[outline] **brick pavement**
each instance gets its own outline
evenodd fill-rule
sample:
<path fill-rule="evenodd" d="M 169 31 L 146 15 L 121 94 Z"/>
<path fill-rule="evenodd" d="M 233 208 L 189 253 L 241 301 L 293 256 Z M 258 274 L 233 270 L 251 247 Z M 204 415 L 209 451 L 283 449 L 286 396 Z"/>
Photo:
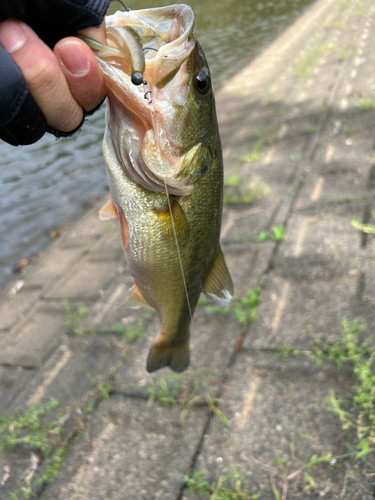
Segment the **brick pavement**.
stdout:
<path fill-rule="evenodd" d="M 192 343 L 192 369 L 205 368 L 207 379 L 226 382 L 208 387 L 209 397 L 221 396 L 220 409 L 232 425 L 228 425 L 199 401 L 187 411 L 182 424 L 180 407 L 147 406 L 149 391 L 169 374 L 168 369 L 149 375 L 144 367 L 152 336 L 147 335 L 132 343 L 117 332 L 115 324 L 129 328 L 142 326 L 154 334 L 157 325 L 152 314 L 126 309 L 123 305 L 132 281 L 122 253 L 116 225 L 98 220 L 97 214 L 103 200 L 53 244 L 41 262 L 5 290 L 0 297 L 0 408 L 9 411 L 58 398 L 62 406 L 71 408 L 63 424 L 74 433 L 59 474 L 50 484 L 37 485 L 48 464 L 40 462 L 31 482 L 38 498 L 46 500 L 169 499 L 207 498 L 183 488 L 182 477 L 189 468 L 202 471 L 210 482 L 237 468 L 244 480 L 243 487 L 263 500 L 317 498 L 367 500 L 375 496 L 369 475 L 372 463 L 341 460 L 335 468 L 326 461 L 309 471 L 314 485 L 301 474 L 312 456 L 341 455 L 351 447 L 336 415 L 326 410 L 326 399 L 331 390 L 344 396 L 351 388 L 350 374 L 327 364 L 319 366 L 309 359 L 309 328 L 331 342 L 342 337 L 341 319 L 360 315 L 368 325 L 367 333 L 372 343 L 374 319 L 374 238 L 351 227 L 352 218 L 371 223 L 374 197 L 375 52 L 371 32 L 375 22 L 375 7 L 370 0 L 354 1 L 320 0 L 273 44 L 218 93 L 217 104 L 223 142 L 227 180 L 237 174 L 241 186 L 258 196 L 251 204 L 241 203 L 239 187 L 226 188 L 226 196 L 237 196 L 237 203 L 227 204 L 223 220 L 222 245 L 235 284 L 237 297 L 245 296 L 249 288 L 264 283 L 256 319 L 250 326 L 241 325 L 234 316 L 212 313 L 203 305 L 196 310 Z M 19 446 L 0 455 L 0 468 L 10 466 L 10 476 L 0 491 L 2 499 L 24 484 L 30 451 Z M 75 336 L 68 330 L 61 301 L 66 298 L 74 307 L 83 302 L 90 314 L 78 325 L 87 335 Z M 287 237 L 281 242 L 256 240 L 260 233 L 284 225 Z M 306 354 L 282 360 L 277 350 L 288 343 Z M 96 386 L 111 380 L 110 396 L 102 400 Z"/>

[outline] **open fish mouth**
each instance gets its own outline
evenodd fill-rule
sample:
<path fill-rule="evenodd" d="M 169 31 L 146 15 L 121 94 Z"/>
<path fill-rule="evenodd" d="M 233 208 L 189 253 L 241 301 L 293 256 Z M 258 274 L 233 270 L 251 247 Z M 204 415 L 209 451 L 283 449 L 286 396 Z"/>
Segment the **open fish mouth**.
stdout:
<path fill-rule="evenodd" d="M 188 5 L 178 4 L 166 7 L 124 12 L 119 12 L 106 18 L 108 46 L 89 44 L 95 50 L 108 90 L 107 140 L 104 141 L 104 155 L 108 161 L 115 161 L 122 166 L 133 181 L 152 191 L 163 192 L 167 190 L 170 194 L 181 196 L 192 193 L 196 179 L 191 175 L 186 176 L 182 174 L 201 157 L 201 142 L 191 141 L 179 131 L 174 119 L 186 103 L 191 89 L 192 74 L 191 63 L 197 43 L 193 34 L 194 22 L 194 13 Z"/>

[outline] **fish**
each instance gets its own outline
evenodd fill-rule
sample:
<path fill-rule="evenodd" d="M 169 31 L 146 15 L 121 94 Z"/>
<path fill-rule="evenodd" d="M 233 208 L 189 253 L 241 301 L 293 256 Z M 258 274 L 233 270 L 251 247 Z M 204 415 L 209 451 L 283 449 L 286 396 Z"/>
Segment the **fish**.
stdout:
<path fill-rule="evenodd" d="M 219 243 L 223 201 L 223 158 L 210 71 L 205 55 L 194 33 L 194 12 L 188 5 L 178 4 L 166 7 L 120 12 L 106 18 L 107 40 L 112 49 L 96 46 L 95 50 L 108 92 L 103 152 L 111 197 L 98 214 L 102 220 L 117 218 L 124 252 L 134 283 L 126 304 L 133 307 L 148 305 L 156 310 L 160 326 L 157 335 L 148 355 L 146 369 L 150 373 L 167 366 L 172 370 L 179 373 L 187 369 L 190 363 L 189 343 L 190 329 L 194 330 L 193 315 L 202 291 L 214 304 L 223 308 L 229 305 L 233 296 L 233 284 Z"/>

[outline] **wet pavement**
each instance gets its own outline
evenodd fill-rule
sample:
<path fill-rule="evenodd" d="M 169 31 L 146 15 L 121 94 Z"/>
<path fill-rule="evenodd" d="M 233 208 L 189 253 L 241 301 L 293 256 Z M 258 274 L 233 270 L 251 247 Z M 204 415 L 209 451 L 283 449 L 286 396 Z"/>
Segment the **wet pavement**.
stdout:
<path fill-rule="evenodd" d="M 155 317 L 148 310 L 137 312 L 123 305 L 132 281 L 123 255 L 115 223 L 99 221 L 97 214 L 105 199 L 101 200 L 79 222 L 62 233 L 38 263 L 5 290 L 0 299 L 0 407 L 9 413 L 58 400 L 57 413 L 47 411 L 44 422 L 58 422 L 59 430 L 44 431 L 48 442 L 54 443 L 42 462 L 36 445 L 32 451 L 21 445 L 0 454 L 0 468 L 4 470 L 1 499 L 30 484 L 37 498 L 48 500 L 157 499 L 170 500 L 220 498 L 213 492 L 189 492 L 182 479 L 188 470 L 201 471 L 203 478 L 220 490 L 226 474 L 243 477 L 241 488 L 249 493 L 231 498 L 369 500 L 374 497 L 372 455 L 362 460 L 335 458 L 353 452 L 354 437 L 343 431 L 339 417 L 328 409 L 331 390 L 344 400 L 353 388 L 352 374 L 329 363 L 317 364 L 311 358 L 311 331 L 324 342 L 337 342 L 343 335 L 342 320 L 360 316 L 367 325 L 366 336 L 374 344 L 374 236 L 356 229 L 351 222 L 373 223 L 374 198 L 375 52 L 371 35 L 375 21 L 375 7 L 370 0 L 354 1 L 320 0 L 273 44 L 216 95 L 224 152 L 227 186 L 221 244 L 240 300 L 261 284 L 260 301 L 254 321 L 248 324 L 232 311 L 224 316 L 203 303 L 196 309 L 191 350 L 192 368 L 183 378 L 171 377 L 168 368 L 151 375 L 145 371 L 146 356 L 157 327 Z M 271 234 L 284 225 L 286 236 L 278 241 L 258 235 Z M 286 345 L 298 350 L 299 355 L 279 356 Z M 50 481 L 51 457 L 60 474 Z M 319 463 L 310 468 L 313 456 Z"/>

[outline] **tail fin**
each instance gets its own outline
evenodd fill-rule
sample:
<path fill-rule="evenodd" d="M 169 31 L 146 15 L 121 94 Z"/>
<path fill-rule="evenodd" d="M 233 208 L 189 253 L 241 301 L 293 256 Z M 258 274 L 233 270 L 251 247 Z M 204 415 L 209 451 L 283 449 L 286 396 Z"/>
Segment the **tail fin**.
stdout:
<path fill-rule="evenodd" d="M 187 369 L 190 363 L 189 342 L 189 334 L 184 339 L 169 345 L 167 344 L 161 345 L 154 344 L 150 349 L 147 361 L 147 371 L 151 373 L 168 365 L 172 371 L 180 373 Z"/>

